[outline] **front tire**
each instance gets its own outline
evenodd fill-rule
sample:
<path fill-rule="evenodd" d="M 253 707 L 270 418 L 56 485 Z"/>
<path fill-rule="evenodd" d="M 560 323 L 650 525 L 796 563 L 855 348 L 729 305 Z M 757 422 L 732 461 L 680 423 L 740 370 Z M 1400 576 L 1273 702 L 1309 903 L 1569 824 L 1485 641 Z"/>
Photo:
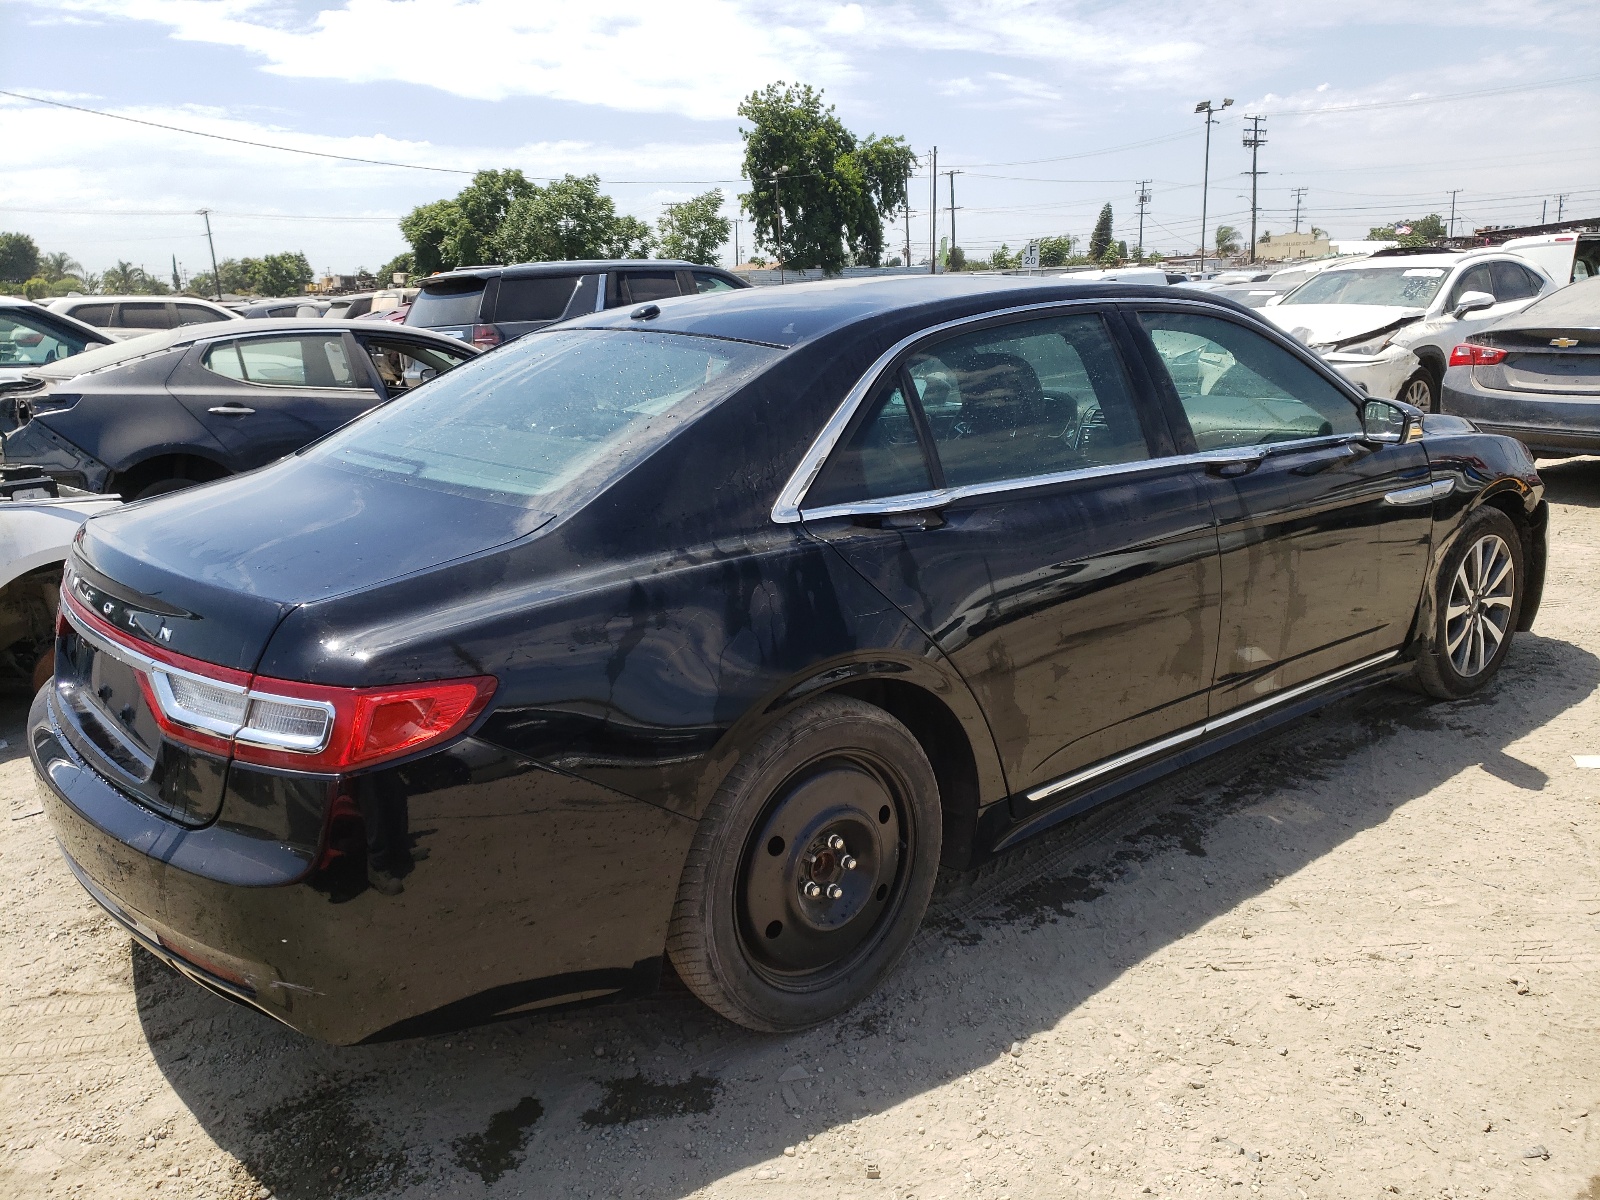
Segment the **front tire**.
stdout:
<path fill-rule="evenodd" d="M 1425 367 L 1413 373 L 1402 387 L 1396 399 L 1402 402 L 1410 404 L 1428 413 L 1437 411 L 1437 391 L 1433 378 Z"/>
<path fill-rule="evenodd" d="M 739 759 L 710 804 L 685 863 L 666 946 L 679 977 L 704 1003 L 732 1022 L 760 1032 L 790 1032 L 819 1024 L 843 1013 L 874 991 L 912 943 L 931 895 L 941 848 L 942 820 L 936 777 L 918 741 L 899 721 L 874 706 L 846 697 L 824 697 L 787 715 Z"/>
<path fill-rule="evenodd" d="M 1524 575 L 1522 539 L 1513 521 L 1501 510 L 1486 506 L 1471 514 L 1443 561 L 1434 585 L 1434 628 L 1431 642 L 1417 658 L 1417 681 L 1425 692 L 1440 699 L 1458 699 L 1479 690 L 1496 675 L 1509 649 L 1522 602 Z"/>

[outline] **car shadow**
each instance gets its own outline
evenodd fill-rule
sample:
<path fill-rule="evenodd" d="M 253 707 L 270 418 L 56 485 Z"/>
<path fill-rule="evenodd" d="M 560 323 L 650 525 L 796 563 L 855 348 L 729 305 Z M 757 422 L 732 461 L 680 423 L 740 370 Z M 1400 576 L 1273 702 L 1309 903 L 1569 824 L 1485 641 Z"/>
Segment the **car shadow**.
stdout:
<path fill-rule="evenodd" d="M 1014 1040 L 1051 1028 L 1132 966 L 1255 897 L 1473 766 L 1532 794 L 1546 785 L 1546 774 L 1507 749 L 1600 687 L 1600 658 L 1564 641 L 1524 634 L 1494 685 L 1469 700 L 1442 705 L 1391 687 L 1358 695 L 1085 816 L 976 871 L 944 874 L 924 930 L 897 974 L 861 1008 L 816 1030 L 787 1037 L 753 1035 L 713 1016 L 672 979 L 649 1000 L 517 1020 L 464 1033 L 356 1048 L 324 1047 L 194 987 L 141 951 L 133 951 L 137 1010 L 154 1060 L 208 1134 L 282 1200 L 339 1195 L 478 1194 L 676 1197 L 756 1167 L 764 1178 L 784 1169 L 783 1147 L 901 1104 L 990 1063 Z M 1231 818 L 1294 810 L 1294 819 L 1245 827 Z"/>
<path fill-rule="evenodd" d="M 1546 486 L 1546 499 L 1551 503 L 1593 508 L 1600 507 L 1600 458 L 1590 456 L 1556 460 L 1540 460 L 1537 466 L 1538 473 Z"/>

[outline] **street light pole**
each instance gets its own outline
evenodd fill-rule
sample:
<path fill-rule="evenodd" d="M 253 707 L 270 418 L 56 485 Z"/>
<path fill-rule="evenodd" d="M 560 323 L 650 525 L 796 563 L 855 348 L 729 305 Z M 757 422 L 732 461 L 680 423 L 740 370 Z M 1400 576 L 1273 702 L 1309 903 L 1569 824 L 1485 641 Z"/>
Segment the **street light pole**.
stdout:
<path fill-rule="evenodd" d="M 1205 113 L 1205 144 L 1202 195 L 1202 220 L 1200 244 L 1199 274 L 1204 275 L 1206 252 L 1207 210 L 1209 175 L 1209 146 L 1211 126 L 1217 122 L 1214 114 L 1232 105 L 1232 98 L 1225 98 L 1220 108 L 1214 109 L 1212 103 L 1209 99 L 1195 105 L 1194 113 Z"/>
<path fill-rule="evenodd" d="M 210 256 L 213 268 L 213 281 L 215 297 L 220 303 L 222 296 L 220 285 L 220 280 L 209 219 L 210 209 L 197 210 L 198 215 L 202 215 L 205 221 L 206 234 L 210 251 Z"/>

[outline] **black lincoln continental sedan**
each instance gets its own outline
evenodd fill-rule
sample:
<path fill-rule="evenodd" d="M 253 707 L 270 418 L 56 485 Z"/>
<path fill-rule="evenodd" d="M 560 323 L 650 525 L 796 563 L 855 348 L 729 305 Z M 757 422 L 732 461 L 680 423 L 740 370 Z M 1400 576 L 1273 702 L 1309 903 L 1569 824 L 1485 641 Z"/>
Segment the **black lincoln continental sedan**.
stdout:
<path fill-rule="evenodd" d="M 146 949 L 200 984 L 332 1043 L 400 1037 L 651 988 L 665 961 L 716 1011 L 754 1030 L 789 1031 L 838 1015 L 881 982 L 915 935 L 939 864 L 964 865 L 1353 689 L 1402 678 L 1446 700 L 1481 688 L 1534 617 L 1544 572 L 1546 508 L 1531 458 L 1518 442 L 1363 394 L 1241 305 L 1168 289 L 1007 279 L 904 278 L 727 292 L 590 315 L 469 362 L 273 466 L 89 520 L 66 565 L 54 676 L 29 714 L 29 745 L 60 846 L 77 877 Z"/>

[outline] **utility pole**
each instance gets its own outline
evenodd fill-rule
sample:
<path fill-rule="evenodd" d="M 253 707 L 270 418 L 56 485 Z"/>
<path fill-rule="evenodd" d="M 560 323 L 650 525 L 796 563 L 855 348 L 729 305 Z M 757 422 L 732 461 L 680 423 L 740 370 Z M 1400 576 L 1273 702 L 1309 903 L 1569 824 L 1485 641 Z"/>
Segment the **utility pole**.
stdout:
<path fill-rule="evenodd" d="M 909 205 L 911 171 L 909 166 L 905 181 L 904 219 L 905 223 L 905 254 L 903 262 L 906 268 L 911 268 L 911 244 L 910 221 L 911 212 Z M 912 159 L 912 167 L 916 160 Z"/>
<path fill-rule="evenodd" d="M 1203 275 L 1205 270 L 1209 168 L 1209 145 L 1212 125 L 1218 123 L 1214 114 L 1232 105 L 1232 98 L 1225 98 L 1220 109 L 1214 109 L 1212 103 L 1209 99 L 1196 105 L 1194 112 L 1205 114 L 1205 144 L 1202 195 L 1202 221 L 1201 225 L 1199 274 Z"/>
<path fill-rule="evenodd" d="M 929 212 L 930 222 L 930 274 L 937 274 L 937 180 L 938 176 L 937 159 L 937 147 L 933 146 L 930 159 L 930 195 L 931 199 Z"/>
<path fill-rule="evenodd" d="M 1548 199 L 1542 201 L 1541 206 L 1541 225 L 1547 223 L 1547 211 Z"/>
<path fill-rule="evenodd" d="M 783 216 L 781 204 L 781 176 L 789 169 L 786 165 L 775 168 L 775 174 L 768 180 L 774 184 L 776 216 L 776 249 L 780 274 L 780 285 L 785 284 L 784 271 L 784 261 L 782 243 L 782 228 Z"/>
<path fill-rule="evenodd" d="M 197 210 L 197 215 L 202 215 L 205 221 L 206 234 L 213 268 L 213 281 L 215 297 L 220 303 L 222 296 L 220 281 L 209 218 L 210 209 Z"/>
<path fill-rule="evenodd" d="M 954 184 L 955 176 L 964 172 L 958 169 L 952 169 L 943 173 L 949 178 L 951 228 L 950 241 L 952 253 L 958 245 L 956 234 L 956 210 Z"/>
<path fill-rule="evenodd" d="M 1454 238 L 1454 229 L 1456 218 L 1456 198 L 1460 190 L 1464 190 L 1459 188 L 1450 191 L 1451 199 L 1451 207 L 1448 230 L 1449 228 L 1449 237 Z"/>
<path fill-rule="evenodd" d="M 1563 218 L 1564 208 L 1564 202 L 1568 194 L 1558 194 L 1557 198 L 1558 202 L 1557 224 L 1561 222 Z"/>
<path fill-rule="evenodd" d="M 1143 240 L 1145 214 L 1151 198 L 1148 186 L 1151 181 L 1147 179 L 1139 182 L 1138 189 L 1136 194 L 1138 210 L 1138 255 L 1140 262 L 1144 259 Z"/>
<path fill-rule="evenodd" d="M 1301 208 L 1303 199 L 1309 188 L 1303 187 L 1291 189 L 1295 201 L 1294 219 L 1294 232 L 1298 233 L 1300 229 Z"/>
<path fill-rule="evenodd" d="M 1265 132 L 1263 127 L 1264 115 L 1248 115 L 1245 119 L 1251 123 L 1251 127 L 1244 134 L 1243 145 L 1251 150 L 1251 170 L 1247 173 L 1252 177 L 1250 244 L 1249 263 L 1254 264 L 1256 260 L 1258 196 L 1258 177 L 1266 172 L 1258 170 L 1258 152 L 1260 147 L 1266 144 Z"/>
<path fill-rule="evenodd" d="M 736 218 L 733 223 L 734 227 L 734 266 L 737 267 L 741 261 L 740 252 L 740 220 Z"/>

